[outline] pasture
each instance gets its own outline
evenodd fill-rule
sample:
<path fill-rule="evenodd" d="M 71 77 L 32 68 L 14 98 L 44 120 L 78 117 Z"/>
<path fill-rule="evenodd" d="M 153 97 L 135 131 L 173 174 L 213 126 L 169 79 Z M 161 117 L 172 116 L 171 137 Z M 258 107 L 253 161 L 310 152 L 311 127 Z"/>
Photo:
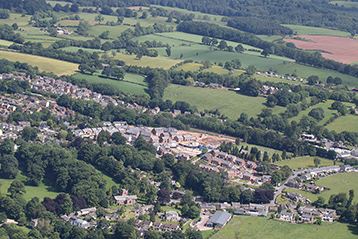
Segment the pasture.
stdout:
<path fill-rule="evenodd" d="M 273 164 L 275 164 L 279 166 L 283 166 L 287 165 L 288 166 L 292 169 L 294 170 L 306 168 L 311 168 L 315 167 L 314 163 L 314 159 L 320 157 L 305 156 L 301 156 L 303 157 L 297 157 L 290 159 L 278 161 Z M 334 162 L 335 161 L 322 158 L 320 158 L 320 167 L 329 166 L 333 166 L 334 164 Z M 337 164 L 340 162 L 336 162 Z"/>
<path fill-rule="evenodd" d="M 3 51 L 0 50 L 0 58 L 15 62 L 18 61 L 23 63 L 27 63 L 33 67 L 37 67 L 40 71 L 51 72 L 57 75 L 70 75 L 74 73 L 78 69 L 78 65 L 73 63 L 63 61 L 55 59 L 44 57 L 39 56 L 20 53 L 15 52 Z"/>
<path fill-rule="evenodd" d="M 286 38 L 285 41 L 295 44 L 296 47 L 306 50 L 312 50 L 321 52 L 324 58 L 332 60 L 346 64 L 351 64 L 358 61 L 358 40 L 350 38 L 334 36 L 329 36 L 307 35 L 298 35 L 299 39 L 293 38 Z"/>
<path fill-rule="evenodd" d="M 159 56 L 157 57 L 152 57 L 144 56 L 140 59 L 136 59 L 136 55 L 130 55 L 122 53 L 116 53 L 116 55 L 112 58 L 124 61 L 127 65 L 130 65 L 144 67 L 156 68 L 169 69 L 177 64 L 181 62 L 181 60 L 171 59 L 167 59 L 169 58 Z"/>
<path fill-rule="evenodd" d="M 358 232 L 358 228 L 347 224 L 337 223 L 330 224 L 324 223 L 321 225 L 297 224 L 292 224 L 262 217 L 257 217 L 241 216 L 237 217 L 235 216 L 225 227 L 209 238 L 214 239 L 226 239 L 230 238 L 251 239 L 286 239 L 290 238 L 311 239 L 321 238 L 330 239 L 352 239 L 357 237 Z"/>
<path fill-rule="evenodd" d="M 296 192 L 301 194 L 306 197 L 312 201 L 313 201 L 317 200 L 318 196 L 322 196 L 328 203 L 328 201 L 331 195 L 341 193 L 345 193 L 348 195 L 349 190 L 353 189 L 356 193 L 358 190 L 358 173 L 356 172 L 351 172 L 349 173 L 340 173 L 336 174 L 320 179 L 316 181 L 316 184 L 322 186 L 329 188 L 330 189 L 324 191 L 319 194 L 315 194 L 297 189 L 291 188 L 286 189 L 286 191 L 291 192 Z M 358 203 L 358 197 L 355 197 L 354 200 L 355 203 Z"/>
<path fill-rule="evenodd" d="M 235 120 L 238 119 L 241 113 L 246 113 L 251 116 L 255 116 L 261 112 L 265 107 L 264 102 L 266 102 L 265 98 L 261 97 L 252 97 L 241 95 L 229 90 L 225 89 L 215 89 L 186 86 L 177 85 L 171 84 L 165 90 L 164 99 L 168 99 L 174 102 L 177 101 L 183 101 L 187 102 L 192 105 L 197 107 L 199 111 L 210 110 L 214 110 L 218 109 L 221 113 L 230 118 Z M 274 107 L 274 113 L 278 113 L 283 111 L 283 107 Z"/>
<path fill-rule="evenodd" d="M 144 91 L 147 89 L 147 84 L 144 80 L 144 77 L 139 75 L 127 73 L 122 81 L 114 80 L 108 78 L 102 77 L 98 74 L 90 75 L 79 73 L 78 73 L 73 76 L 76 79 L 80 80 L 84 80 L 91 84 L 105 84 L 110 86 L 124 93 L 129 94 L 141 95 L 145 95 L 148 94 Z"/>
<path fill-rule="evenodd" d="M 358 132 L 358 116 L 356 115 L 347 115 L 345 116 L 340 117 L 332 122 L 325 127 L 329 129 L 329 130 L 333 130 L 339 133 L 345 131 L 354 132 Z"/>
<path fill-rule="evenodd" d="M 331 29 L 327 28 L 315 27 L 309 26 L 297 25 L 283 24 L 283 26 L 285 26 L 293 30 L 296 34 L 300 35 L 304 34 L 305 35 L 318 35 L 335 36 L 346 37 L 350 36 L 350 33 L 338 30 Z"/>

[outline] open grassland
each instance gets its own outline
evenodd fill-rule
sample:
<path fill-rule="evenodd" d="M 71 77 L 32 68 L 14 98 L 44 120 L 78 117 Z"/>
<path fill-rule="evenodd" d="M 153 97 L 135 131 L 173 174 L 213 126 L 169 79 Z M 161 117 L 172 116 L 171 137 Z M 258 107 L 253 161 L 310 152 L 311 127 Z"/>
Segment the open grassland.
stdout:
<path fill-rule="evenodd" d="M 3 47 L 8 47 L 12 45 L 13 43 L 14 45 L 14 42 L 0 39 L 0 46 Z"/>
<path fill-rule="evenodd" d="M 27 201 L 31 200 L 33 197 L 37 197 L 41 200 L 45 197 L 55 198 L 56 197 L 58 193 L 53 191 L 47 186 L 42 183 L 38 186 L 25 186 L 26 193 L 24 195 L 24 199 Z M 15 180 L 11 179 L 0 179 L 0 186 L 1 184 L 0 190 L 1 195 L 5 195 L 12 182 Z M 16 179 L 22 181 L 25 185 L 26 180 L 26 176 L 19 174 Z"/>
<path fill-rule="evenodd" d="M 103 51 L 98 49 L 85 48 L 77 47 L 69 46 L 71 47 L 65 47 L 60 49 L 67 52 L 78 52 L 78 50 L 82 50 L 86 52 L 92 53 L 94 52 L 103 53 Z"/>
<path fill-rule="evenodd" d="M 329 130 L 333 130 L 337 132 L 341 132 L 345 131 L 352 132 L 358 132 L 358 116 L 356 115 L 348 115 L 340 117 L 332 122 L 325 127 L 329 129 Z"/>
<path fill-rule="evenodd" d="M 234 217 L 223 229 L 219 231 L 210 238 L 215 239 L 232 239 L 236 238 L 245 239 L 290 239 L 288 238 L 313 239 L 321 238 L 330 239 L 350 239 L 357 238 L 358 233 L 357 227 L 351 226 L 346 224 L 338 223 L 329 224 L 324 222 L 322 225 L 296 224 L 291 224 L 261 217 L 255 217 L 242 216 L 238 217 Z"/>
<path fill-rule="evenodd" d="M 203 64 L 198 63 L 194 62 L 189 62 L 191 63 L 186 63 L 175 68 L 177 70 L 189 71 L 194 72 L 208 72 L 217 74 L 222 75 L 226 75 L 239 76 L 245 72 L 244 70 L 234 70 L 230 72 L 230 71 L 222 67 L 217 65 L 213 65 L 208 68 L 204 69 L 203 68 Z"/>
<path fill-rule="evenodd" d="M 310 66 L 302 65 L 295 63 L 290 63 L 284 62 L 286 63 L 279 64 L 271 67 L 272 69 L 273 70 L 280 74 L 295 74 L 303 78 L 306 78 L 312 75 L 316 75 L 317 76 L 321 79 L 325 81 L 326 80 L 328 76 L 336 77 L 340 77 L 342 79 L 343 83 L 344 84 L 350 87 L 358 87 L 358 78 L 356 77 L 351 76 L 334 71 L 325 69 L 312 67 Z M 269 68 L 264 69 L 269 71 Z"/>
<path fill-rule="evenodd" d="M 132 27 L 124 25 L 111 26 L 103 25 L 96 25 L 90 27 L 89 34 L 97 37 L 102 33 L 106 31 L 109 31 L 109 37 L 113 39 L 115 39 L 123 32 L 128 29 L 132 28 Z"/>
<path fill-rule="evenodd" d="M 189 71 L 194 72 L 199 71 L 203 65 L 199 63 L 192 62 L 190 63 L 186 63 L 175 68 L 177 70 Z"/>
<path fill-rule="evenodd" d="M 209 110 L 213 110 L 217 109 L 223 114 L 232 119 L 236 119 L 239 118 L 240 114 L 244 112 L 251 116 L 254 116 L 258 114 L 265 108 L 266 108 L 264 104 L 266 98 L 260 97 L 252 97 L 241 95 L 229 90 L 223 89 L 215 89 L 203 88 L 187 86 L 176 85 L 172 84 L 167 87 L 164 95 L 164 99 L 168 99 L 174 101 L 183 101 L 187 102 L 192 105 L 197 107 L 199 111 Z M 279 107 L 274 107 L 274 113 L 277 113 L 283 111 L 283 108 Z"/>
<path fill-rule="evenodd" d="M 73 76 L 75 79 L 82 80 L 86 80 L 88 83 L 93 84 L 106 84 L 124 93 L 130 94 L 141 95 L 146 95 L 147 84 L 144 80 L 144 77 L 139 75 L 133 74 L 126 74 L 124 80 L 120 81 L 107 78 L 99 76 L 98 74 L 90 75 L 79 73 L 78 73 Z"/>
<path fill-rule="evenodd" d="M 265 41 L 272 42 L 274 42 L 278 40 L 281 40 L 283 37 L 279 35 L 256 35 L 260 38 Z"/>
<path fill-rule="evenodd" d="M 315 35 L 321 35 L 334 36 L 338 36 L 345 37 L 350 36 L 350 33 L 338 30 L 331 29 L 318 27 L 305 26 L 301 25 L 293 25 L 285 24 L 283 25 L 291 29 L 296 33 L 300 35 L 300 34 Z"/>
<path fill-rule="evenodd" d="M 27 15 L 23 15 L 18 13 L 11 13 L 9 18 L 7 19 L 2 19 L 0 20 L 0 24 L 6 24 L 11 25 L 15 23 L 21 28 L 21 27 L 26 26 L 28 25 L 30 20 L 31 16 Z"/>
<path fill-rule="evenodd" d="M 159 57 L 161 56 L 156 57 L 152 57 L 144 56 L 139 60 L 138 58 L 137 60 L 135 55 L 131 55 L 120 53 L 116 53 L 116 55 L 112 58 L 124 61 L 127 65 L 139 66 L 144 67 L 156 68 L 169 69 L 175 65 L 181 62 L 181 60 L 170 59 L 165 57 Z"/>
<path fill-rule="evenodd" d="M 301 157 L 296 157 L 291 159 L 278 161 L 274 163 L 279 166 L 283 166 L 287 165 L 288 166 L 292 169 L 294 170 L 306 168 L 311 168 L 315 167 L 314 163 L 314 159 L 317 158 L 321 159 L 320 160 L 320 167 L 327 166 L 333 166 L 335 161 L 322 158 L 309 156 L 305 156 Z M 340 162 L 336 162 L 337 165 Z"/>
<path fill-rule="evenodd" d="M 57 75 L 70 75 L 74 73 L 78 68 L 78 65 L 73 63 L 57 60 L 55 59 L 38 56 L 20 53 L 14 52 L 4 51 L 0 51 L 0 58 L 9 60 L 10 61 L 18 61 L 23 63 L 27 63 L 32 66 L 37 67 L 40 71 L 51 72 Z"/>
<path fill-rule="evenodd" d="M 327 100 L 327 101 L 314 105 L 310 107 L 305 110 L 301 111 L 298 115 L 290 119 L 293 121 L 294 119 L 297 123 L 303 116 L 308 116 L 309 113 L 312 109 L 317 108 L 321 108 L 324 110 L 324 114 L 325 116 L 323 120 L 319 121 L 320 126 L 321 125 L 325 124 L 328 120 L 338 114 L 339 113 L 335 110 L 333 110 L 330 108 L 332 104 L 335 101 L 331 100 Z M 344 104 L 348 107 L 352 107 L 354 105 L 350 103 L 346 103 Z"/>
<path fill-rule="evenodd" d="M 356 172 L 352 172 L 348 173 L 340 173 L 336 174 L 320 179 L 315 183 L 318 185 L 323 186 L 329 188 L 329 190 L 326 190 L 319 194 L 315 194 L 297 189 L 291 188 L 285 189 L 289 192 L 296 192 L 301 194 L 306 197 L 312 201 L 313 201 L 317 200 L 318 196 L 322 196 L 328 203 L 328 201 L 331 195 L 341 193 L 345 193 L 348 195 L 349 190 L 353 189 L 355 192 L 358 191 L 358 173 Z M 354 200 L 355 203 L 358 203 L 358 197 L 355 197 Z"/>

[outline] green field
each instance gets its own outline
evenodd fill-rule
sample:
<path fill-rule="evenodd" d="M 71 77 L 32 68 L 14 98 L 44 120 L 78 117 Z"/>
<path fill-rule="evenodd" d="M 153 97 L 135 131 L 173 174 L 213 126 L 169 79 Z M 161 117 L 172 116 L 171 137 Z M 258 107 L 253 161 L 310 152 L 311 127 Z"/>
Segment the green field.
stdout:
<path fill-rule="evenodd" d="M 172 84 L 167 87 L 164 95 L 164 99 L 168 99 L 174 101 L 183 101 L 187 102 L 192 105 L 197 107 L 199 111 L 209 110 L 213 110 L 217 109 L 223 114 L 232 119 L 238 119 L 241 113 L 246 113 L 251 116 L 254 116 L 260 113 L 266 106 L 262 103 L 266 102 L 266 99 L 262 97 L 252 97 L 241 95 L 229 90 L 223 89 L 215 89 L 203 88 L 187 86 L 176 85 Z M 278 113 L 283 111 L 283 107 L 274 107 L 274 113 Z"/>
<path fill-rule="evenodd" d="M 338 30 L 331 29 L 318 27 L 305 26 L 301 25 L 293 25 L 286 24 L 282 25 L 285 26 L 291 29 L 298 34 L 313 35 L 321 35 L 338 36 L 345 37 L 350 36 L 350 33 Z"/>
<path fill-rule="evenodd" d="M 131 27 L 123 25 L 114 26 L 100 25 L 90 26 L 89 34 L 90 34 L 97 37 L 102 33 L 106 31 L 108 31 L 110 32 L 109 37 L 113 39 L 115 39 L 124 31 L 130 28 L 132 28 Z"/>
<path fill-rule="evenodd" d="M 18 61 L 23 63 L 27 63 L 32 66 L 37 67 L 38 67 L 40 71 L 51 72 L 57 75 L 70 75 L 74 73 L 78 69 L 78 65 L 73 63 L 57 60 L 55 59 L 38 56 L 20 53 L 14 52 L 4 51 L 0 51 L 0 58 L 6 59 L 10 61 Z"/>
<path fill-rule="evenodd" d="M 354 2 L 347 0 L 343 0 L 339 1 L 332 1 L 329 3 L 336 5 L 345 7 L 350 8 L 358 8 L 358 2 Z"/>
<path fill-rule="evenodd" d="M 320 179 L 315 183 L 318 185 L 323 186 L 329 188 L 329 190 L 326 190 L 319 194 L 314 194 L 307 192 L 302 191 L 298 189 L 289 188 L 287 191 L 292 192 L 296 192 L 300 193 L 312 201 L 316 200 L 319 196 L 321 196 L 325 198 L 326 202 L 330 199 L 329 198 L 332 194 L 345 193 L 348 195 L 348 191 L 352 189 L 356 192 L 358 191 L 358 173 L 354 172 L 350 172 L 352 173 L 341 173 L 333 175 Z M 357 195 L 354 199 L 354 203 L 358 203 L 358 198 Z"/>
<path fill-rule="evenodd" d="M 324 222 L 322 225 L 296 224 L 291 224 L 261 217 L 255 217 L 242 216 L 238 217 L 234 217 L 229 223 L 229 224 L 209 238 L 216 239 L 273 239 L 315 239 L 319 238 L 332 239 L 350 239 L 357 238 L 358 228 L 346 224 L 338 223 L 329 224 Z"/>
<path fill-rule="evenodd" d="M 55 198 L 56 197 L 58 193 L 53 191 L 48 187 L 42 183 L 38 186 L 25 186 L 26 192 L 24 195 L 24 199 L 28 201 L 34 197 L 38 197 L 41 200 L 45 197 Z M 5 194 L 6 194 L 9 187 L 13 180 L 11 179 L 0 179 L 0 185 L 1 185 L 0 189 L 0 193 L 4 195 Z M 26 180 L 26 176 L 20 174 L 17 176 L 17 180 L 22 180 L 25 184 Z"/>
<path fill-rule="evenodd" d="M 116 55 L 112 58 L 124 61 L 127 65 L 139 66 L 143 67 L 158 68 L 169 69 L 182 61 L 179 60 L 171 59 L 169 59 L 165 57 L 157 56 L 159 57 L 152 57 L 144 56 L 139 60 L 138 58 L 137 60 L 135 55 L 131 55 L 120 53 L 116 53 Z"/>
<path fill-rule="evenodd" d="M 8 47 L 12 45 L 13 43 L 14 45 L 14 42 L 0 39 L 0 46 L 3 47 Z"/>
<path fill-rule="evenodd" d="M 141 95 L 146 95 L 147 84 L 144 80 L 144 77 L 139 75 L 126 73 L 124 80 L 120 81 L 110 79 L 102 77 L 101 77 L 97 74 L 93 75 L 89 75 L 80 73 L 78 73 L 73 76 L 76 79 L 81 80 L 85 80 L 92 84 L 106 84 L 124 93 L 130 94 Z"/>
<path fill-rule="evenodd" d="M 348 115 L 340 117 L 339 118 L 335 120 L 331 123 L 326 126 L 329 130 L 333 130 L 339 133 L 340 132 L 346 131 L 353 132 L 358 132 L 358 115 Z"/>
<path fill-rule="evenodd" d="M 306 168 L 310 168 L 315 167 L 314 162 L 314 158 L 317 158 L 315 157 L 308 156 L 304 156 L 302 157 L 298 157 L 287 160 L 282 160 L 274 163 L 279 166 L 283 166 L 287 165 L 288 166 L 292 169 L 294 170 Z M 322 158 L 320 158 L 321 163 L 320 164 L 319 166 L 321 167 L 326 166 L 333 166 L 335 161 Z"/>
<path fill-rule="evenodd" d="M 90 53 L 96 52 L 101 53 L 103 53 L 103 51 L 98 49 L 85 48 L 77 47 L 69 46 L 71 47 L 65 47 L 60 49 L 67 52 L 78 52 L 78 50 L 82 50 Z"/>

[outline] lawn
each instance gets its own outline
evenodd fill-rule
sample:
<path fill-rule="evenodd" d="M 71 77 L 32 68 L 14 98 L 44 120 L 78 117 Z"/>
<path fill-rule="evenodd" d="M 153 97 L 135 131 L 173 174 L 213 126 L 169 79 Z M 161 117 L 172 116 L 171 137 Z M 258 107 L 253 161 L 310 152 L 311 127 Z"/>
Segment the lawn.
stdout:
<path fill-rule="evenodd" d="M 53 191 L 48 187 L 42 183 L 38 186 L 25 186 L 26 192 L 24 195 L 24 199 L 28 201 L 34 197 L 38 197 L 41 200 L 45 197 L 55 198 L 56 197 L 58 193 Z M 0 179 L 0 186 L 1 184 L 0 191 L 2 195 L 6 194 L 8 189 L 10 185 L 14 180 L 10 179 Z M 22 175 L 23 174 L 18 174 L 17 179 L 23 181 L 25 184 L 26 180 L 26 176 Z"/>
<path fill-rule="evenodd" d="M 215 89 L 203 88 L 187 86 L 176 85 L 172 84 L 167 87 L 164 95 L 164 99 L 168 99 L 174 101 L 185 101 L 192 105 L 197 107 L 199 111 L 209 110 L 213 110 L 217 109 L 223 114 L 227 116 L 232 119 L 238 119 L 241 113 L 246 113 L 251 116 L 254 116 L 260 113 L 265 107 L 264 103 L 266 100 L 262 97 L 252 97 L 241 95 L 229 90 L 223 89 Z M 274 113 L 282 112 L 284 108 L 278 107 L 274 107 Z"/>
<path fill-rule="evenodd" d="M 233 239 L 237 238 L 244 239 L 293 239 L 297 238 L 302 239 L 314 239 L 318 238 L 333 239 L 350 239 L 357 238 L 357 228 L 353 228 L 347 224 L 337 223 L 329 224 L 324 222 L 322 225 L 294 224 L 287 223 L 261 217 L 255 217 L 242 216 L 238 217 L 234 217 L 229 223 L 229 224 L 209 238 L 216 239 Z"/>
<path fill-rule="evenodd" d="M 89 75 L 80 73 L 78 73 L 73 76 L 75 79 L 82 80 L 86 80 L 88 83 L 93 84 L 106 84 L 124 93 L 130 94 L 141 95 L 146 95 L 147 84 L 146 83 L 143 76 L 132 74 L 127 73 L 123 81 L 119 81 L 110 79 L 109 78 L 101 77 L 97 74 L 93 75 Z"/>
<path fill-rule="evenodd" d="M 319 194 L 314 194 L 307 192 L 302 191 L 298 189 L 294 189 L 290 188 L 286 191 L 302 193 L 301 194 L 304 196 L 308 198 L 312 201 L 316 200 L 319 196 L 323 196 L 321 197 L 325 198 L 326 202 L 328 201 L 331 195 L 341 193 L 347 193 L 348 196 L 348 191 L 352 189 L 356 192 L 358 191 L 358 173 L 356 172 L 351 172 L 349 173 L 342 173 L 336 174 L 320 179 L 315 183 L 318 185 L 323 186 L 329 188 L 329 190 L 326 190 Z M 357 195 L 354 199 L 354 203 L 358 203 L 358 198 Z"/>
<path fill-rule="evenodd" d="M 116 53 L 116 54 L 113 58 L 115 59 L 122 60 L 128 65 L 138 66 L 143 67 L 158 68 L 169 69 L 177 64 L 181 62 L 181 60 L 170 59 L 165 57 L 157 56 L 159 57 L 152 57 L 144 56 L 139 60 L 138 58 L 137 60 L 135 55 L 131 55 L 120 53 Z"/>
<path fill-rule="evenodd" d="M 348 115 L 340 117 L 339 118 L 335 120 L 331 123 L 326 126 L 329 130 L 333 130 L 339 133 L 344 131 L 353 132 L 358 132 L 358 116 L 356 115 Z"/>
<path fill-rule="evenodd" d="M 315 167 L 314 162 L 314 158 L 317 158 L 315 157 L 308 156 L 304 156 L 302 157 L 298 157 L 287 160 L 285 160 L 279 161 L 274 163 L 279 166 L 283 166 L 287 165 L 288 166 L 292 169 L 294 170 L 306 168 L 310 168 Z M 321 167 L 326 166 L 333 166 L 335 161 L 322 158 L 320 158 L 321 163 L 320 164 L 319 166 Z"/>
<path fill-rule="evenodd" d="M 0 50 L 0 58 L 6 59 L 10 61 L 18 61 L 23 63 L 27 63 L 32 66 L 37 67 L 38 67 L 40 71 L 51 72 L 57 75 L 70 75 L 74 73 L 78 68 L 78 65 L 73 63 L 57 60 L 55 59 L 38 56 L 20 53 L 15 52 L 3 51 Z"/>
<path fill-rule="evenodd" d="M 321 35 L 338 36 L 345 37 L 350 36 L 350 33 L 338 30 L 331 29 L 318 27 L 305 26 L 301 25 L 291 25 L 287 24 L 283 26 L 285 26 L 291 29 L 298 34 L 315 35 Z"/>

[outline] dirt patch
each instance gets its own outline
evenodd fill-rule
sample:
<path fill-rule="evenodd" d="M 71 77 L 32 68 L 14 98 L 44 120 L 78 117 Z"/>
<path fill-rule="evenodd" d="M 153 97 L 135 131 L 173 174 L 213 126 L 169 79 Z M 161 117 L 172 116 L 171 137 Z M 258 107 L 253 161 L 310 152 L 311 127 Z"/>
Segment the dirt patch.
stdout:
<path fill-rule="evenodd" d="M 347 38 L 343 37 L 330 36 L 316 35 L 299 35 L 292 38 L 286 38 L 285 41 L 295 44 L 296 47 L 306 50 L 313 50 L 320 51 L 324 58 L 347 64 L 351 64 L 357 62 L 358 62 L 358 39 Z"/>

